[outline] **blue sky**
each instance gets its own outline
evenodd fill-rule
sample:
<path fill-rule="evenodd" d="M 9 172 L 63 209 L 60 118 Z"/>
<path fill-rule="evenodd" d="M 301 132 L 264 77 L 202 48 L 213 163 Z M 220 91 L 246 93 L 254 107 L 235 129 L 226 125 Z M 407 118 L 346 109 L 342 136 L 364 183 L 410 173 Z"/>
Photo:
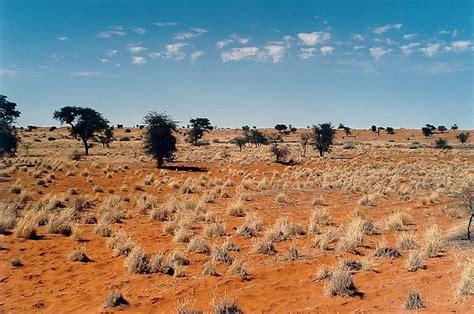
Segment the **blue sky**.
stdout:
<path fill-rule="evenodd" d="M 245 124 L 268 128 L 280 122 L 302 127 L 325 121 L 341 122 L 352 127 L 366 128 L 373 124 L 397 127 L 419 127 L 427 123 L 450 125 L 456 123 L 462 128 L 474 128 L 473 95 L 474 14 L 472 1 L 355 1 L 51 1 L 0 0 L 0 92 L 19 104 L 22 115 L 20 124 L 53 125 L 52 111 L 66 105 L 80 105 L 94 107 L 113 123 L 136 124 L 151 110 L 168 113 L 185 125 L 191 117 L 202 116 L 209 117 L 214 125 L 226 127 L 239 127 Z"/>

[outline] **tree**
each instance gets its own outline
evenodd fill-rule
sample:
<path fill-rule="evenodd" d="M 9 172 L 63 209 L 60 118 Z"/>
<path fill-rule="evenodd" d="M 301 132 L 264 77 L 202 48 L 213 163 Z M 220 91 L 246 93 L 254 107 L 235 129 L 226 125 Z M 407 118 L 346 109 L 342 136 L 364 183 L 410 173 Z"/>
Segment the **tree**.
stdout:
<path fill-rule="evenodd" d="M 439 125 L 441 126 L 438 126 L 437 130 L 442 133 L 443 133 L 448 130 L 447 129 L 444 125 Z"/>
<path fill-rule="evenodd" d="M 239 151 L 242 152 L 242 148 L 245 147 L 246 143 L 248 142 L 248 138 L 243 136 L 237 136 L 239 137 L 235 137 L 232 141 L 234 143 L 239 147 Z"/>
<path fill-rule="evenodd" d="M 198 140 L 201 139 L 205 131 L 214 129 L 210 122 L 208 118 L 196 118 L 194 119 L 190 119 L 191 127 L 191 128 L 189 132 L 189 139 L 194 145 L 198 145 Z"/>
<path fill-rule="evenodd" d="M 270 149 L 271 153 L 273 153 L 276 159 L 277 164 L 278 163 L 284 161 L 290 153 L 289 149 L 285 146 L 280 147 L 278 146 L 278 142 L 274 142 L 276 143 L 273 143 Z"/>
<path fill-rule="evenodd" d="M 16 109 L 17 104 L 7 100 L 7 96 L 0 95 L 0 157 L 7 155 L 11 156 L 15 155 L 20 139 L 17 134 L 14 124 L 21 113 Z"/>
<path fill-rule="evenodd" d="M 465 144 L 469 138 L 470 137 L 470 133 L 466 132 L 463 132 L 457 135 L 456 136 L 456 137 L 459 141 L 461 144 Z"/>
<path fill-rule="evenodd" d="M 430 137 L 432 135 L 432 131 L 431 128 L 427 127 L 422 127 L 422 131 L 424 136 L 426 137 Z"/>
<path fill-rule="evenodd" d="M 244 133 L 248 133 L 250 129 L 251 128 L 247 125 L 243 126 L 242 125 L 242 129 Z"/>
<path fill-rule="evenodd" d="M 177 122 L 175 121 L 168 115 L 155 112 L 151 112 L 144 117 L 144 121 L 147 131 L 144 135 L 144 149 L 146 153 L 151 155 L 156 160 L 158 168 L 162 167 L 165 159 L 171 162 L 174 158 L 174 154 L 176 151 L 176 138 L 173 133 L 178 129 Z"/>
<path fill-rule="evenodd" d="M 374 125 L 372 125 L 371 130 L 374 134 L 375 133 L 377 132 L 377 127 Z"/>
<path fill-rule="evenodd" d="M 290 123 L 288 126 L 289 131 L 292 133 L 296 133 L 297 132 L 297 128 L 292 126 Z"/>
<path fill-rule="evenodd" d="M 436 148 L 443 149 L 451 148 L 451 147 L 448 143 L 446 139 L 441 138 L 437 140 L 436 139 L 435 146 Z"/>
<path fill-rule="evenodd" d="M 436 129 L 436 127 L 434 125 L 430 124 L 428 124 L 424 125 L 432 130 L 430 131 L 435 131 Z"/>
<path fill-rule="evenodd" d="M 113 126 L 106 128 L 104 132 L 104 135 L 99 137 L 101 144 L 102 142 L 103 147 L 109 147 L 110 142 L 112 141 L 114 128 Z"/>
<path fill-rule="evenodd" d="M 313 127 L 314 135 L 315 147 L 319 152 L 322 158 L 326 152 L 330 152 L 333 142 L 336 131 L 333 127 L 331 123 L 323 123 L 316 126 L 315 124 Z"/>
<path fill-rule="evenodd" d="M 351 134 L 351 130 L 350 127 L 343 127 L 346 137 L 350 135 Z"/>
<path fill-rule="evenodd" d="M 94 133 L 102 132 L 108 128 L 108 120 L 104 119 L 101 113 L 98 112 L 93 109 L 87 107 L 67 106 L 53 113 L 53 118 L 57 120 L 62 124 L 68 124 L 70 127 L 70 131 L 71 135 L 77 138 L 78 137 L 82 140 L 85 150 L 85 155 L 87 156 L 89 152 L 89 147 L 88 140 L 94 136 Z"/>
<path fill-rule="evenodd" d="M 302 146 L 302 157 L 305 157 L 307 146 L 311 138 L 311 134 L 307 132 L 303 132 L 305 133 L 301 133 L 300 137 L 300 141 Z"/>
<path fill-rule="evenodd" d="M 254 147 L 259 147 L 260 145 L 265 144 L 268 142 L 268 138 L 266 137 L 264 133 L 257 129 L 253 129 L 250 131 L 249 140 L 250 142 L 256 146 Z"/>
<path fill-rule="evenodd" d="M 451 127 L 451 130 L 458 130 L 458 125 L 457 124 L 453 124 Z"/>
<path fill-rule="evenodd" d="M 386 129 L 386 133 L 391 135 L 395 134 L 393 127 L 387 127 Z"/>
<path fill-rule="evenodd" d="M 282 132 L 287 130 L 289 128 L 284 124 L 276 124 L 274 128 L 279 132 L 281 133 Z"/>

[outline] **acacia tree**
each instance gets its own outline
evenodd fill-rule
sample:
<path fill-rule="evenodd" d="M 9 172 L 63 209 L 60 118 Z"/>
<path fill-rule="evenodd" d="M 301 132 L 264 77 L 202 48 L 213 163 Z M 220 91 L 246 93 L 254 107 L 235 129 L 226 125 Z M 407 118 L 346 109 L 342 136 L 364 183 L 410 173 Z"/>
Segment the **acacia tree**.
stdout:
<path fill-rule="evenodd" d="M 244 136 L 237 136 L 239 137 L 235 137 L 232 141 L 232 143 L 236 144 L 239 148 L 239 151 L 242 152 L 242 148 L 245 147 L 245 146 L 248 141 L 248 137 Z"/>
<path fill-rule="evenodd" d="M 15 129 L 13 125 L 16 121 L 16 119 L 20 116 L 20 112 L 16 110 L 17 104 L 7 100 L 7 96 L 0 95 L 0 157 L 5 155 L 9 155 L 11 156 L 15 154 L 20 140 Z"/>
<path fill-rule="evenodd" d="M 114 127 L 112 126 L 107 128 L 106 128 L 104 132 L 104 135 L 99 137 L 99 139 L 102 144 L 104 148 L 107 147 L 109 147 L 109 145 L 113 138 L 114 134 Z"/>
<path fill-rule="evenodd" d="M 425 137 L 430 137 L 432 134 L 432 129 L 429 127 L 422 127 L 422 132 Z"/>
<path fill-rule="evenodd" d="M 279 132 L 280 132 L 280 133 L 285 131 L 289 128 L 284 124 L 276 124 L 274 128 Z"/>
<path fill-rule="evenodd" d="M 447 132 L 447 128 L 443 125 L 441 125 L 437 127 L 437 130 L 443 134 L 446 130 Z"/>
<path fill-rule="evenodd" d="M 470 133 L 466 132 L 463 132 L 457 135 L 456 136 L 456 137 L 459 141 L 461 144 L 465 144 L 469 138 L 470 137 Z"/>
<path fill-rule="evenodd" d="M 250 142 L 256 146 L 254 147 L 258 147 L 263 144 L 267 144 L 268 143 L 268 139 L 266 135 L 261 131 L 255 128 L 250 131 L 249 139 L 249 143 Z"/>
<path fill-rule="evenodd" d="M 301 133 L 300 137 L 300 141 L 302 146 L 302 157 L 305 157 L 307 146 L 311 138 L 311 134 L 308 132 L 303 132 L 305 133 Z"/>
<path fill-rule="evenodd" d="M 196 118 L 194 119 L 190 119 L 191 126 L 191 130 L 189 132 L 189 140 L 195 145 L 197 145 L 199 139 L 201 139 L 205 131 L 214 129 L 210 122 L 208 118 Z"/>
<path fill-rule="evenodd" d="M 68 124 L 70 127 L 70 131 L 71 135 L 77 138 L 78 137 L 82 140 L 85 150 L 85 155 L 88 155 L 89 151 L 89 147 L 88 140 L 94 136 L 94 133 L 102 132 L 108 128 L 108 120 L 104 119 L 101 113 L 98 112 L 93 109 L 87 107 L 67 106 L 53 113 L 53 118 L 57 120 L 62 124 Z"/>
<path fill-rule="evenodd" d="M 176 151 L 176 138 L 173 133 L 177 130 L 178 126 L 176 121 L 175 121 L 169 116 L 163 113 L 151 112 L 144 117 L 144 122 L 146 125 L 147 131 L 144 136 L 144 149 L 146 153 L 152 155 L 155 160 L 156 160 L 158 168 L 162 167 L 165 159 L 171 162 L 174 158 L 174 154 Z"/>
<path fill-rule="evenodd" d="M 315 124 L 313 127 L 314 135 L 315 147 L 319 152 L 322 158 L 326 152 L 330 152 L 336 132 L 331 123 L 323 123 L 316 126 Z"/>

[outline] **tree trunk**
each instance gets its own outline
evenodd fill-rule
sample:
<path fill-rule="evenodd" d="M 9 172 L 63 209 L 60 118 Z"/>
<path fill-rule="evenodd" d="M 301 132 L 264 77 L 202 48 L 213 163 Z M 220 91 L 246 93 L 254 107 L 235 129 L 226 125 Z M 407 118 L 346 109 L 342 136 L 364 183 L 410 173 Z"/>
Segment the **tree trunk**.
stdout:
<path fill-rule="evenodd" d="M 85 151 L 85 155 L 88 156 L 89 152 L 89 147 L 87 141 L 87 139 L 86 138 L 82 138 L 82 139 L 84 145 Z"/>
<path fill-rule="evenodd" d="M 472 223 L 473 217 L 474 219 L 474 214 L 471 214 L 469 221 L 469 223 L 467 229 L 467 239 L 470 240 L 471 240 L 471 235 L 470 228 Z"/>

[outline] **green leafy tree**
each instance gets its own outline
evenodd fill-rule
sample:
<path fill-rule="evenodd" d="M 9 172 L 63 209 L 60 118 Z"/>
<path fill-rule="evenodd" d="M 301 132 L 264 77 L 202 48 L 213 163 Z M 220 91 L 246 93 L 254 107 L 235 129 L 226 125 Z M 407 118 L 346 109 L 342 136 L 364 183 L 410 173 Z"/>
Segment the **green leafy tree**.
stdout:
<path fill-rule="evenodd" d="M 268 139 L 266 135 L 261 131 L 257 129 L 252 129 L 250 132 L 249 137 L 249 141 L 257 147 L 258 147 L 263 144 L 267 144 L 268 143 Z"/>
<path fill-rule="evenodd" d="M 289 128 L 284 124 L 276 124 L 274 128 L 279 132 L 280 132 L 280 133 L 285 131 Z"/>
<path fill-rule="evenodd" d="M 430 127 L 422 127 L 422 132 L 425 137 L 430 137 L 432 135 L 432 131 Z"/>
<path fill-rule="evenodd" d="M 438 126 L 437 130 L 442 133 L 446 132 L 448 129 L 443 125 L 439 125 L 441 126 Z"/>
<path fill-rule="evenodd" d="M 465 144 L 468 140 L 470 136 L 470 133 L 467 132 L 463 132 L 457 135 L 456 136 L 456 137 L 459 141 L 461 144 Z"/>
<path fill-rule="evenodd" d="M 459 128 L 457 124 L 453 124 L 451 127 L 451 130 L 458 130 L 458 128 Z"/>
<path fill-rule="evenodd" d="M 315 147 L 319 152 L 320 156 L 323 157 L 326 152 L 330 152 L 331 150 L 336 132 L 331 123 L 324 123 L 313 126 Z"/>
<path fill-rule="evenodd" d="M 154 112 L 151 112 L 144 117 L 144 121 L 147 131 L 144 135 L 144 149 L 146 153 L 150 155 L 156 160 L 158 168 L 162 167 L 165 160 L 170 161 L 174 160 L 174 154 L 176 151 L 176 138 L 174 134 L 178 127 L 177 122 L 167 115 Z"/>
<path fill-rule="evenodd" d="M 393 127 L 387 127 L 386 129 L 386 133 L 391 135 L 395 134 Z"/>
<path fill-rule="evenodd" d="M 210 122 L 208 118 L 196 118 L 194 119 L 190 119 L 191 127 L 190 131 L 189 132 L 189 138 L 190 142 L 196 145 L 198 144 L 198 140 L 201 139 L 205 131 L 214 129 Z"/>
<path fill-rule="evenodd" d="M 441 138 L 437 140 L 436 139 L 435 146 L 436 148 L 440 149 L 444 149 L 451 148 L 446 139 Z"/>
<path fill-rule="evenodd" d="M 346 137 L 350 135 L 351 134 L 351 130 L 350 127 L 345 127 L 345 126 L 343 127 Z"/>
<path fill-rule="evenodd" d="M 374 133 L 378 132 L 377 131 L 377 127 L 374 125 L 371 126 L 371 131 Z"/>
<path fill-rule="evenodd" d="M 70 131 L 71 135 L 77 138 L 78 137 L 82 140 L 85 150 L 85 155 L 89 155 L 89 147 L 88 140 L 94 136 L 94 133 L 102 132 L 108 128 L 108 120 L 104 119 L 101 113 L 98 112 L 93 109 L 87 107 L 67 106 L 53 113 L 53 118 L 57 120 L 62 124 L 66 124 L 70 126 Z"/>
<path fill-rule="evenodd" d="M 8 101 L 6 96 L 0 94 L 0 157 L 7 155 L 12 156 L 16 154 L 18 146 L 20 139 L 15 129 L 14 124 L 21 113 L 16 109 L 17 104 L 13 102 Z"/>

